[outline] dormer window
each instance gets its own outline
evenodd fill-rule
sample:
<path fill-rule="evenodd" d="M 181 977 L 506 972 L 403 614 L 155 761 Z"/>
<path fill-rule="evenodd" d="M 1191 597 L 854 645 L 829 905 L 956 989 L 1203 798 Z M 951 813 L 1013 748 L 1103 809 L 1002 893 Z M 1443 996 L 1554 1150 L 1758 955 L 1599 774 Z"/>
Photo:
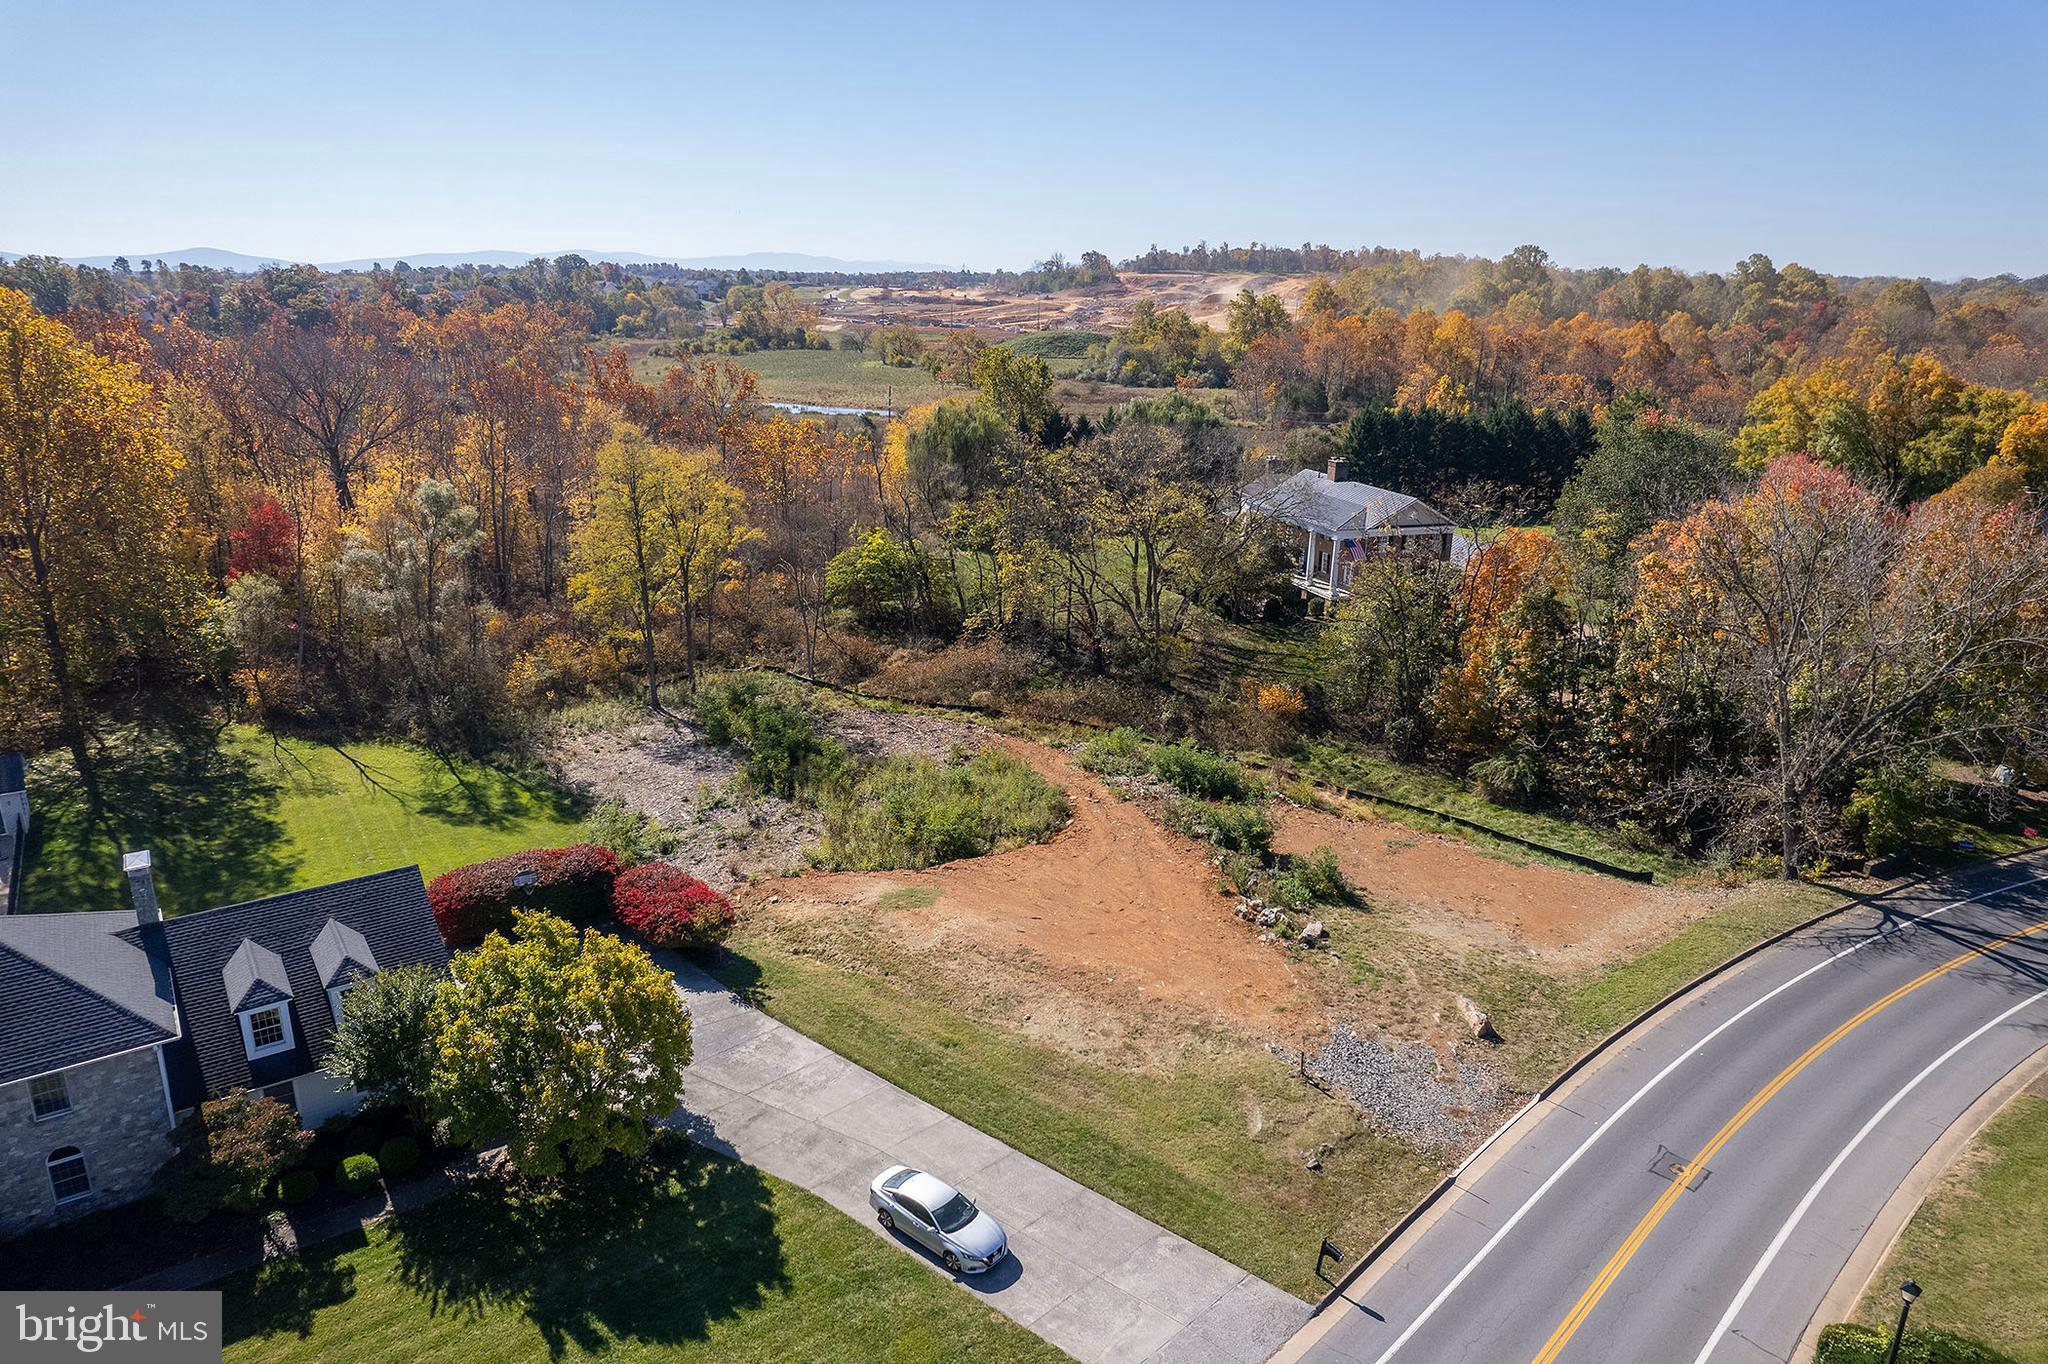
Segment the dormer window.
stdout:
<path fill-rule="evenodd" d="M 276 953 L 250 939 L 245 939 L 223 968 L 222 976 L 229 1003 L 239 1019 L 247 1057 L 252 1060 L 289 1050 L 295 1043 L 289 1007 L 292 992 L 284 965 Z"/>
<path fill-rule="evenodd" d="M 245 1011 L 239 1015 L 244 1035 L 246 1053 L 251 1060 L 291 1049 L 294 1040 L 288 1011 L 283 1003 Z"/>
<path fill-rule="evenodd" d="M 347 991 L 376 973 L 379 967 L 367 941 L 359 931 L 334 919 L 329 919 L 310 945 L 310 953 L 321 982 L 326 990 L 333 1022 L 339 1028 L 343 1015 L 343 997 Z"/>

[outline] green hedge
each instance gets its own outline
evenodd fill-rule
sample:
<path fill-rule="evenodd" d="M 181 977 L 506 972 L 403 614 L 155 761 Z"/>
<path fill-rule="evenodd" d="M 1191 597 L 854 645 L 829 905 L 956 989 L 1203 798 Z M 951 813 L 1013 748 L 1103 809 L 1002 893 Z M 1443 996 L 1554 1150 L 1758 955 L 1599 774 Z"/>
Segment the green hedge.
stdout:
<path fill-rule="evenodd" d="M 1897 1364 L 2015 1364 L 2009 1356 L 1960 1335 L 1937 1329 L 1923 1330 L 1909 1329 L 1901 1345 Z M 1891 1339 L 1891 1330 L 1852 1324 L 1834 1324 L 1823 1329 L 1813 1364 L 1883 1364 Z"/>

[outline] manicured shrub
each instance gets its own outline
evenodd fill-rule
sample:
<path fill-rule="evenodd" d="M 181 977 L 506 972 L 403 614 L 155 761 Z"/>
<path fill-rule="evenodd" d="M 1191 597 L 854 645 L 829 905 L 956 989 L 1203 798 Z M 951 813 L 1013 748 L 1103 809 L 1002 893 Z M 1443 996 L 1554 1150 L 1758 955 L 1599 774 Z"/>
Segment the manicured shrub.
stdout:
<path fill-rule="evenodd" d="M 830 795 L 824 805 L 826 834 L 819 853 L 826 865 L 849 870 L 916 869 L 1045 839 L 1065 825 L 1070 812 L 1063 794 L 1019 759 L 992 748 L 963 763 L 942 764 L 921 756 L 896 756 L 869 765 L 853 784 Z"/>
<path fill-rule="evenodd" d="M 736 922 L 736 914 L 727 898 L 687 872 L 667 863 L 652 863 L 628 869 L 618 877 L 614 894 L 615 912 L 621 922 L 653 946 L 690 951 L 706 951 L 722 943 Z"/>
<path fill-rule="evenodd" d="M 82 1215 L 65 1224 L 64 1231 L 69 1240 L 77 1246 L 89 1248 L 99 1246 L 107 1240 L 114 1228 L 113 1214 L 110 1210 L 100 1209 Z"/>
<path fill-rule="evenodd" d="M 441 875 L 428 885 L 428 898 L 444 939 L 452 945 L 472 945 L 494 931 L 508 931 L 514 908 L 538 910 L 576 921 L 597 917 L 609 909 L 619 861 L 609 849 L 586 843 L 560 849 L 534 849 L 464 866 Z M 532 884 L 516 884 L 520 876 L 531 873 Z"/>
<path fill-rule="evenodd" d="M 1149 771 L 1152 765 L 1152 746 L 1137 730 L 1121 726 L 1090 739 L 1082 746 L 1077 760 L 1084 769 L 1106 777 L 1127 778 L 1139 776 Z"/>
<path fill-rule="evenodd" d="M 406 1173 L 417 1165 L 420 1155 L 418 1142 L 410 1136 L 397 1135 L 384 1142 L 377 1153 L 377 1165 L 384 1175 L 389 1176 Z"/>
<path fill-rule="evenodd" d="M 349 1156 L 342 1161 L 336 1176 L 336 1184 L 347 1192 L 362 1192 L 378 1182 L 381 1173 L 377 1157 L 367 1154 L 356 1154 Z"/>
<path fill-rule="evenodd" d="M 1211 800 L 1244 801 L 1256 793 L 1257 785 L 1238 763 L 1226 756 L 1200 749 L 1188 744 L 1159 745 L 1152 754 L 1153 770 L 1159 778 L 1185 794 Z"/>
<path fill-rule="evenodd" d="M 279 1179 L 278 1195 L 283 1204 L 294 1205 L 304 1203 L 316 1194 L 318 1187 L 318 1176 L 308 1169 L 300 1169 L 287 1172 Z"/>
<path fill-rule="evenodd" d="M 166 1214 L 176 1220 L 197 1222 L 219 1210 L 246 1211 L 256 1208 L 281 1172 L 297 1164 L 315 1138 L 300 1128 L 296 1114 L 286 1105 L 264 1096 L 237 1090 L 203 1104 L 172 1133 L 176 1152 L 157 1172 L 156 1182 Z"/>

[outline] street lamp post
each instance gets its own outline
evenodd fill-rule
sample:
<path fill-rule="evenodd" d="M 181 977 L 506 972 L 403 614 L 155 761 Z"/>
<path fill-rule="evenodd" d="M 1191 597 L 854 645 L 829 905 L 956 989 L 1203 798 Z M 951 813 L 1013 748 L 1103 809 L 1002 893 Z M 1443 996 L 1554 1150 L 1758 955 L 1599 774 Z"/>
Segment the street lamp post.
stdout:
<path fill-rule="evenodd" d="M 1900 1350 L 1903 1334 L 1912 1305 L 1920 1295 L 1921 1291 L 1920 1287 L 1914 1280 L 1908 1279 L 1900 1287 L 1902 1305 L 1891 1344 L 1886 1357 L 1886 1364 L 1895 1364 Z"/>

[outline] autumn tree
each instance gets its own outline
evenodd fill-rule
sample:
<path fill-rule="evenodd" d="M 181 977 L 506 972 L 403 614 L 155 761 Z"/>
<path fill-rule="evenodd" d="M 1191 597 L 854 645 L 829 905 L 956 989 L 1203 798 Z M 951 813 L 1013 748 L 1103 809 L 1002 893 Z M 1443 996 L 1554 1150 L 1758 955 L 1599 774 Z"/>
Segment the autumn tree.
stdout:
<path fill-rule="evenodd" d="M 1752 772 L 1734 772 L 1738 837 L 1775 842 L 1783 875 L 1793 875 L 1811 849 L 1824 846 L 1843 784 L 1854 770 L 1909 752 L 1984 756 L 2033 746 L 2041 734 L 2038 670 L 2048 661 L 2048 543 L 2030 510 L 1957 498 L 1927 504 L 1905 517 L 1845 474 L 1799 456 L 1772 462 L 1754 491 L 1713 502 L 1665 530 L 1645 563 L 1646 607 L 1675 630 L 1704 631 L 1717 645 L 1713 667 L 1754 741 L 1761 760 Z"/>
<path fill-rule="evenodd" d="M 657 611 L 677 571 L 674 548 L 663 513 L 664 492 L 676 469 L 675 453 L 652 443 L 639 428 L 622 423 L 598 451 L 586 507 L 572 540 L 569 592 L 579 611 L 593 621 L 607 623 L 628 618 L 638 640 L 649 706 L 660 708 L 660 676 L 656 653 Z"/>
<path fill-rule="evenodd" d="M 438 1045 L 429 1088 L 430 1106 L 468 1141 L 503 1135 L 520 1169 L 539 1176 L 586 1168 L 613 1151 L 643 1151 L 651 1124 L 672 1113 L 683 1097 L 683 1073 L 691 1054 L 691 1024 L 671 977 L 642 948 L 597 930 L 582 931 L 555 916 L 517 911 L 511 938 L 493 932 L 477 949 L 456 955 L 428 1019 Z"/>
<path fill-rule="evenodd" d="M 300 448 L 322 468 L 341 512 L 352 513 L 359 489 L 377 457 L 390 452 L 427 421 L 432 411 L 423 363 L 405 333 L 409 318 L 373 304 L 329 303 L 323 298 L 296 316 L 283 307 L 238 340 L 239 384 L 284 441 Z"/>
<path fill-rule="evenodd" d="M 191 624 L 195 585 L 181 545 L 177 455 L 166 439 L 152 393 L 130 367 L 111 361 L 76 340 L 62 324 L 37 314 L 23 294 L 0 288 L 0 643 L 8 662 L 0 689 L 10 727 L 31 733 L 53 717 L 57 740 L 69 748 L 96 809 L 98 794 L 87 744 L 87 698 L 124 654 L 160 660 L 175 652 L 177 632 Z"/>

